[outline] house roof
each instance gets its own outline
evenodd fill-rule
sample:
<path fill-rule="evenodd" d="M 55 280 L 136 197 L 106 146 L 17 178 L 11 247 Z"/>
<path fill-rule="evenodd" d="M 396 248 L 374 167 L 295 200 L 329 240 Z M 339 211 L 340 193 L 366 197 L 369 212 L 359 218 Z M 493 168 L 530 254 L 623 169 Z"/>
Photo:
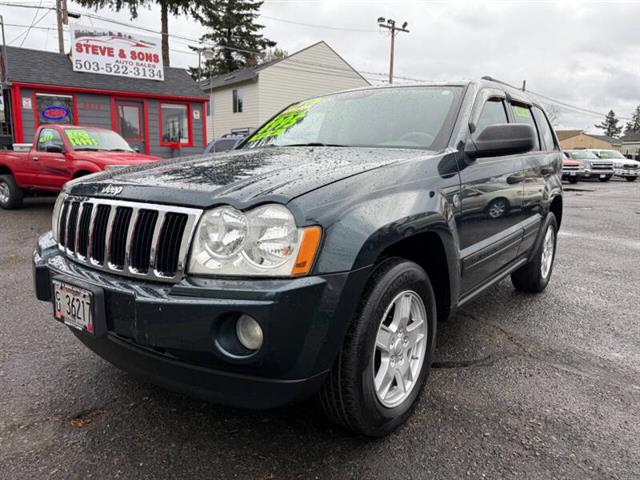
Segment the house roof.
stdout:
<path fill-rule="evenodd" d="M 296 55 L 307 50 L 322 44 L 328 48 L 346 64 L 355 74 L 359 76 L 368 84 L 370 83 L 355 69 L 324 41 L 319 41 L 300 50 L 286 57 L 277 59 L 251 67 L 243 68 L 227 74 L 215 76 L 210 79 L 204 80 L 200 82 L 200 86 L 204 91 L 232 85 L 247 81 L 253 81 L 257 80 L 259 72 L 284 60 L 290 59 Z"/>
<path fill-rule="evenodd" d="M 556 130 L 556 134 L 559 140 L 562 141 L 571 138 L 580 134 L 584 132 L 581 130 Z"/>
<path fill-rule="evenodd" d="M 183 97 L 192 97 L 207 98 L 185 69 L 164 67 L 164 81 L 147 80 L 125 77 L 117 77 L 108 75 L 73 71 L 70 57 L 61 53 L 6 46 L 6 62 L 7 78 L 3 81 L 40 84 L 55 86 L 85 88 L 118 92 L 126 92 Z"/>
<path fill-rule="evenodd" d="M 622 141 L 621 139 L 611 137 L 604 135 L 599 135 L 595 134 L 587 133 L 582 130 L 557 130 L 556 133 L 560 142 L 568 139 L 582 134 L 593 138 L 608 142 L 613 145 L 621 145 Z"/>
<path fill-rule="evenodd" d="M 636 143 L 640 142 L 640 132 L 636 132 L 638 133 L 632 133 L 628 134 L 621 138 L 622 143 Z"/>

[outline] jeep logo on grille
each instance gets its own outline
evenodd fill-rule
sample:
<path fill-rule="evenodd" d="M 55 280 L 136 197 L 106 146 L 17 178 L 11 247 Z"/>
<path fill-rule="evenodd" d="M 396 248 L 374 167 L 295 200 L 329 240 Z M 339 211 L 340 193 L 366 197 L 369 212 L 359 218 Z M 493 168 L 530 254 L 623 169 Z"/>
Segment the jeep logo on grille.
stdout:
<path fill-rule="evenodd" d="M 109 184 L 101 190 L 101 194 L 116 196 L 120 194 L 123 190 L 123 186 L 115 186 L 111 184 Z"/>

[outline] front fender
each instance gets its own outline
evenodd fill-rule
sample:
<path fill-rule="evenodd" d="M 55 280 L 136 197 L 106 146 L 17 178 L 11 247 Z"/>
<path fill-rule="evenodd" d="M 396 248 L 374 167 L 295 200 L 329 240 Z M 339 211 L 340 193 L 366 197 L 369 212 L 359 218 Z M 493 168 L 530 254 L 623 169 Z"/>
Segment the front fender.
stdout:
<path fill-rule="evenodd" d="M 88 161 L 82 160 L 77 161 L 73 161 L 72 166 L 72 177 L 74 177 L 77 173 L 82 171 L 86 171 L 90 173 L 95 173 L 103 171 L 99 166 L 94 163 Z"/>

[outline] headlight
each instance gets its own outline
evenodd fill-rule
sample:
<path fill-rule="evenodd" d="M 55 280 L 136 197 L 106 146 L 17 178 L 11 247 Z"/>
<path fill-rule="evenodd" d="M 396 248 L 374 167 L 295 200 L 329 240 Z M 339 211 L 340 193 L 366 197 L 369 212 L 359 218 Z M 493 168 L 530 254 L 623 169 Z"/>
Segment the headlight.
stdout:
<path fill-rule="evenodd" d="M 57 198 L 55 202 L 53 211 L 52 216 L 52 234 L 55 241 L 59 242 L 58 232 L 59 218 L 60 212 L 65 199 L 67 195 L 64 193 L 60 193 Z"/>
<path fill-rule="evenodd" d="M 269 204 L 258 207 L 247 212 L 242 212 L 230 206 L 219 207 L 204 213 L 200 220 L 194 239 L 188 270 L 192 275 L 297 276 L 306 274 L 310 271 L 320 241 L 321 233 L 320 227 L 297 228 L 292 214 L 286 207 L 276 204 Z"/>

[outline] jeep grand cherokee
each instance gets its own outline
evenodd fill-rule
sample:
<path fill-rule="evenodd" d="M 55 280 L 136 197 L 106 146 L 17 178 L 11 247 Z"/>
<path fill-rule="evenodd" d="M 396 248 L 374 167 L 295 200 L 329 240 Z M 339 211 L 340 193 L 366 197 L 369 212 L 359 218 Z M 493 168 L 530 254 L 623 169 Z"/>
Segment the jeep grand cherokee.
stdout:
<path fill-rule="evenodd" d="M 107 172 L 67 184 L 55 205 L 51 232 L 40 238 L 33 257 L 37 298 L 52 304 L 54 318 L 67 325 L 81 342 L 114 365 L 166 387 L 232 406 L 267 408 L 314 396 L 332 420 L 370 437 L 384 435 L 406 421 L 423 389 L 433 360 L 437 323 L 508 275 L 519 291 L 543 292 L 552 274 L 557 232 L 562 219 L 561 154 L 556 137 L 541 106 L 523 92 L 487 78 L 477 82 L 361 89 L 309 99 L 289 106 L 258 129 L 237 150 L 214 156 L 200 156 Z"/>

